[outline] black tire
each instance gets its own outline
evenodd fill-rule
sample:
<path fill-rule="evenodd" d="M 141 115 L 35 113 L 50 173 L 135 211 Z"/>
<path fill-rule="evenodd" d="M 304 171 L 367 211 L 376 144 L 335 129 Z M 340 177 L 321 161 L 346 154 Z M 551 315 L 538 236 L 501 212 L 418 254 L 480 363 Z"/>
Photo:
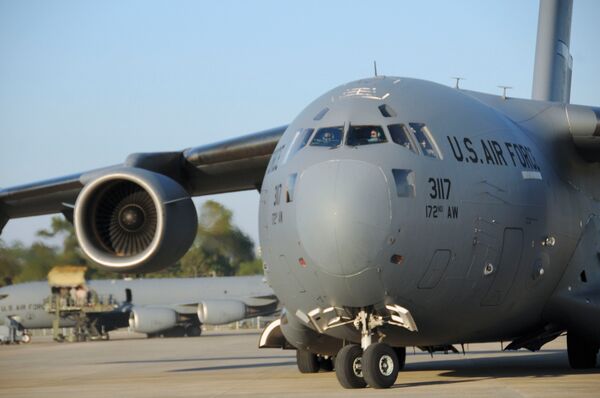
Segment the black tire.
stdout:
<path fill-rule="evenodd" d="M 173 338 L 184 337 L 185 335 L 185 328 L 182 326 L 176 326 L 163 332 L 163 336 L 166 338 Z"/>
<path fill-rule="evenodd" d="M 362 350 L 360 346 L 352 344 L 344 346 L 338 353 L 335 360 L 335 366 L 336 376 L 339 382 L 344 388 L 348 389 L 365 388 L 367 383 L 366 383 L 362 373 Z"/>
<path fill-rule="evenodd" d="M 201 326 L 199 325 L 190 325 L 186 327 L 186 335 L 189 337 L 197 337 L 201 335 Z"/>
<path fill-rule="evenodd" d="M 373 343 L 364 352 L 362 359 L 363 376 L 367 384 L 373 388 L 380 389 L 391 387 L 396 381 L 399 369 L 399 362 L 395 350 L 391 347 L 384 343 Z"/>
<path fill-rule="evenodd" d="M 590 343 L 585 339 L 570 332 L 567 335 L 567 348 L 569 363 L 572 369 L 588 369 L 596 367 L 597 361 L 598 346 Z"/>
<path fill-rule="evenodd" d="M 334 370 L 334 365 L 333 360 L 330 356 L 329 358 L 320 357 L 319 360 L 320 369 L 324 372 L 330 372 Z"/>
<path fill-rule="evenodd" d="M 296 354 L 297 366 L 300 372 L 305 374 L 314 373 L 318 373 L 320 366 L 318 356 L 306 350 L 301 349 L 297 349 Z"/>
<path fill-rule="evenodd" d="M 404 369 L 406 360 L 406 347 L 394 347 L 394 349 L 398 358 L 399 367 L 398 365 L 398 367 L 399 371 L 403 369 Z"/>

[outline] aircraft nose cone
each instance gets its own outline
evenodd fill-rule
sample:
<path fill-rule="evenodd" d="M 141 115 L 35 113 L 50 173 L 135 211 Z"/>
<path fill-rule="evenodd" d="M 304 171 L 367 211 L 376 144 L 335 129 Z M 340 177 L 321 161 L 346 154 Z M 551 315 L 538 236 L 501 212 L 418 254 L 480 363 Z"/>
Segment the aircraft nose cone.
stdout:
<path fill-rule="evenodd" d="M 297 185 L 297 224 L 300 240 L 310 259 L 325 271 L 334 275 L 353 275 L 375 264 L 376 259 L 383 247 L 389 232 L 391 220 L 391 210 L 390 193 L 387 180 L 381 168 L 367 162 L 352 160 L 336 160 L 317 164 L 310 167 L 302 173 Z"/>

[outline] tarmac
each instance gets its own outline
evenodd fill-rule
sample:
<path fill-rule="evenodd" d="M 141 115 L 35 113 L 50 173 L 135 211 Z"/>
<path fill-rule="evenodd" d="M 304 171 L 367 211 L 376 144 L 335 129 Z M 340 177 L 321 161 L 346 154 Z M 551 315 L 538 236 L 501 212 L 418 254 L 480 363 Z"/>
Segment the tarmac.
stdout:
<path fill-rule="evenodd" d="M 391 396 L 414 397 L 600 397 L 600 369 L 574 371 L 569 368 L 564 337 L 560 338 L 536 354 L 526 351 L 502 352 L 499 343 L 467 345 L 465 354 L 436 354 L 432 359 L 429 354 L 409 349 L 406 366 L 390 390 L 361 389 L 348 391 L 339 386 L 334 371 L 315 374 L 299 374 L 295 364 L 295 352 L 272 349 L 257 350 L 258 330 L 246 331 L 211 331 L 195 338 L 150 339 L 125 332 L 112 332 L 110 341 L 75 343 L 56 343 L 45 337 L 35 337 L 30 344 L 0 346 L 0 397 L 246 397 L 384 397 Z"/>

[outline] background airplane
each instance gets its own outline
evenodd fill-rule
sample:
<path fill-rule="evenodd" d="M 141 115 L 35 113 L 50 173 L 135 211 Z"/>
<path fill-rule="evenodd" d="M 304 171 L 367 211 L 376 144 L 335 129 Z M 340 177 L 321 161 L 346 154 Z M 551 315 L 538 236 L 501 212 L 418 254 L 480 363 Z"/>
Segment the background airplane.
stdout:
<path fill-rule="evenodd" d="M 109 331 L 128 326 L 135 332 L 144 333 L 151 337 L 160 336 L 171 337 L 200 336 L 202 324 L 211 325 L 225 324 L 256 316 L 273 314 L 277 309 L 278 301 L 262 276 L 239 276 L 233 277 L 147 279 L 115 280 L 90 280 L 83 286 L 90 295 L 81 303 L 75 303 L 75 299 L 70 297 L 69 288 L 65 289 L 62 305 L 66 308 L 68 300 L 72 300 L 67 307 L 73 308 L 92 306 L 101 302 L 105 310 L 88 313 L 89 329 L 92 338 L 107 337 Z M 0 288 L 0 324 L 7 324 L 9 319 L 15 320 L 26 330 L 46 328 L 52 328 L 55 316 L 47 311 L 46 302 L 52 296 L 51 288 L 48 283 L 40 281 L 7 286 Z M 77 320 L 72 315 L 61 318 L 60 327 L 74 327 Z"/>
<path fill-rule="evenodd" d="M 343 84 L 313 101 L 291 124 L 223 142 L 171 152 L 133 154 L 121 165 L 0 190 L 0 207 L 5 220 L 59 211 L 74 221 L 81 248 L 97 263 L 114 271 L 151 270 L 175 260 L 187 250 L 195 232 L 195 210 L 190 196 L 254 189 L 261 191 L 259 227 L 267 278 L 288 311 L 264 331 L 261 346 L 295 346 L 300 371 L 314 372 L 323 361 L 335 356 L 336 377 L 345 388 L 388 388 L 395 382 L 408 344 L 431 347 L 456 343 L 511 340 L 509 347 L 535 350 L 567 330 L 569 361 L 574 368 L 594 368 L 600 340 L 597 252 L 598 220 L 597 157 L 600 117 L 598 108 L 569 105 L 571 78 L 570 31 L 571 1 L 545 1 L 541 4 L 533 101 L 480 93 L 409 78 L 377 76 Z"/>

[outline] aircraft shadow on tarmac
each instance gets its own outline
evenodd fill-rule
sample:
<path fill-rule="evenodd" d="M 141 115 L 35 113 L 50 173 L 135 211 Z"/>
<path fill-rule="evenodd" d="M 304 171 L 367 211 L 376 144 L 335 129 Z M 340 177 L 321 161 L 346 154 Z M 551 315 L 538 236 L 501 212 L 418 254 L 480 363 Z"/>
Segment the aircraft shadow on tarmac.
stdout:
<path fill-rule="evenodd" d="M 445 360 L 434 360 L 426 362 L 411 363 L 408 357 L 405 369 L 400 372 L 397 382 L 392 388 L 413 387 L 431 385 L 439 385 L 461 383 L 504 378 L 536 378 L 559 377 L 572 374 L 595 374 L 600 373 L 600 368 L 576 370 L 570 368 L 565 350 L 545 350 L 544 353 L 528 354 L 516 356 L 481 358 L 475 358 L 471 359 L 463 357 L 459 359 Z M 437 376 L 455 379 L 426 381 L 410 383 L 403 380 L 410 380 L 410 372 L 420 372 L 423 371 L 441 371 Z M 404 376 L 405 372 L 409 374 Z M 455 380 L 459 378 L 464 380 Z"/>
<path fill-rule="evenodd" d="M 429 385 L 438 385 L 462 383 L 503 378 L 536 378 L 559 377 L 572 374 L 595 374 L 600 373 L 600 369 L 573 370 L 569 366 L 565 350 L 546 350 L 542 353 L 514 355 L 500 357 L 472 358 L 460 356 L 456 359 L 442 360 L 435 359 L 425 362 L 411 363 L 409 357 L 405 369 L 400 372 L 395 388 L 415 387 Z M 295 365 L 295 358 L 276 356 L 269 356 L 265 357 L 232 357 L 191 359 L 183 361 L 197 360 L 202 361 L 262 359 L 281 359 L 286 361 L 278 362 L 254 363 L 223 365 L 170 370 L 169 372 L 177 373 L 184 372 L 202 372 L 207 371 L 286 366 Z M 447 380 L 437 380 L 414 382 L 403 382 L 410 379 L 410 372 L 420 372 L 422 371 L 439 371 L 437 376 L 448 378 Z"/>
<path fill-rule="evenodd" d="M 198 338 L 205 339 L 210 338 L 228 336 L 226 337 L 243 336 L 256 336 L 260 335 L 263 331 L 246 331 L 248 332 L 218 333 L 207 333 L 200 335 L 202 336 L 192 337 L 193 338 Z"/>
<path fill-rule="evenodd" d="M 259 363 L 239 364 L 225 365 L 206 367 L 202 367 L 170 370 L 169 372 L 173 373 L 192 372 L 198 372 L 220 370 L 243 369 L 257 368 L 268 367 L 275 367 L 295 365 L 296 363 L 295 359 L 292 361 L 281 362 Z"/>
<path fill-rule="evenodd" d="M 418 362 L 411 362 L 411 357 L 430 354 L 424 353 L 408 354 L 406 367 L 400 373 L 394 388 L 463 383 L 503 378 L 535 378 L 558 377 L 573 374 L 595 374 L 600 373 L 600 368 L 580 370 L 574 370 L 570 368 L 565 350 L 545 350 L 539 353 L 511 355 L 498 357 L 471 358 L 460 354 L 449 354 L 454 359 L 440 359 L 439 354 L 430 361 Z M 174 358 L 103 362 L 102 364 L 176 363 L 195 362 L 236 361 L 281 360 L 261 363 L 239 363 L 168 370 L 172 373 L 193 372 L 276 367 L 296 365 L 295 358 L 291 356 L 273 356 L 266 356 L 198 357 L 194 358 Z M 437 376 L 448 378 L 444 380 L 437 380 L 414 382 L 403 382 L 410 379 L 410 372 L 437 371 Z M 477 351 L 476 354 L 499 354 L 499 351 Z"/>
<path fill-rule="evenodd" d="M 138 360 L 115 361 L 103 362 L 100 364 L 105 365 L 128 364 L 160 363 L 194 362 L 211 361 L 248 360 L 278 359 L 295 359 L 295 357 L 289 356 L 239 356 L 237 357 L 217 357 L 195 358 L 174 358 L 160 359 Z"/>

